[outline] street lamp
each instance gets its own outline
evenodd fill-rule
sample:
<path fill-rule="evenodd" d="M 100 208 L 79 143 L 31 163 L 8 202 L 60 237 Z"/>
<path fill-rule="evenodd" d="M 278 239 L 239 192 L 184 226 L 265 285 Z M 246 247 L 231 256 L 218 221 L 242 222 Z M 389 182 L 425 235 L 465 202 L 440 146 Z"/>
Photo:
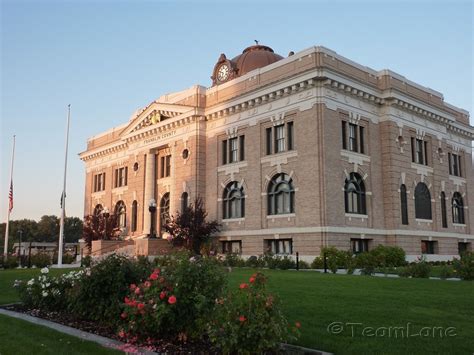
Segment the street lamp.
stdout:
<path fill-rule="evenodd" d="M 23 230 L 21 229 L 20 228 L 17 232 L 19 235 L 19 266 L 21 269 L 22 265 L 21 248 L 22 238 Z"/>
<path fill-rule="evenodd" d="M 154 215 L 157 209 L 157 205 L 155 199 L 151 199 L 149 202 L 149 209 L 151 220 L 150 226 L 150 230 L 149 239 L 156 239 L 156 235 L 154 225 Z"/>
<path fill-rule="evenodd" d="M 107 207 L 103 209 L 102 213 L 104 217 L 104 240 L 107 240 L 107 225 L 108 219 L 110 214 L 108 209 Z"/>

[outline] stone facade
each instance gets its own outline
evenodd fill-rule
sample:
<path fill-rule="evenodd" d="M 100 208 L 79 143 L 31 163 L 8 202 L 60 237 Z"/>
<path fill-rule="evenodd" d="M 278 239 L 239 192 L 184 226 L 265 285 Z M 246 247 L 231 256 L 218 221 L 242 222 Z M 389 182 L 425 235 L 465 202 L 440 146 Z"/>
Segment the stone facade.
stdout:
<path fill-rule="evenodd" d="M 425 252 L 430 260 L 445 260 L 458 255 L 459 248 L 472 250 L 474 211 L 469 205 L 474 196 L 474 181 L 471 144 L 474 134 L 467 112 L 444 102 L 442 94 L 414 83 L 390 70 L 375 71 L 359 65 L 323 47 L 313 47 L 283 59 L 279 56 L 272 57 L 270 63 L 239 76 L 238 67 L 221 55 L 213 72 L 214 85 L 210 88 L 199 86 L 161 97 L 136 113 L 129 122 L 88 140 L 87 150 L 79 155 L 86 166 L 85 214 L 92 214 L 97 205 L 113 210 L 119 201 L 124 202 L 123 236 L 135 240 L 147 237 L 153 224 L 160 235 L 161 213 L 173 214 L 200 195 L 204 200 L 210 219 L 217 219 L 223 226 L 216 238 L 220 248 L 234 248 L 245 256 L 261 254 L 269 248 L 282 253 L 299 254 L 303 259 L 312 260 L 325 245 L 343 249 L 369 249 L 379 244 L 401 246 L 411 260 Z M 220 63 L 229 64 L 233 71 L 228 80 L 219 73 Z M 152 218 L 148 209 L 150 198 L 157 201 L 158 211 Z M 351 189 L 351 181 L 361 189 L 356 194 Z M 453 196 L 462 204 L 453 208 Z M 239 203 L 230 195 L 240 192 Z M 97 182 L 103 172 L 105 185 Z"/>

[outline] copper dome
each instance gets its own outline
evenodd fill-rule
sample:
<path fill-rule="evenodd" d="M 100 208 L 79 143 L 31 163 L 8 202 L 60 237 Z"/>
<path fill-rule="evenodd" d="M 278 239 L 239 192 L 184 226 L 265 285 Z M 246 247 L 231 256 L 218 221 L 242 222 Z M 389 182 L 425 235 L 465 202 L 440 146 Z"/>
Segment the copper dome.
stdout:
<path fill-rule="evenodd" d="M 232 63 L 233 62 L 237 71 L 237 75 L 240 76 L 245 74 L 251 71 L 271 64 L 283 59 L 283 57 L 275 53 L 270 47 L 262 45 L 254 45 L 247 48 L 239 55 L 232 59 Z"/>

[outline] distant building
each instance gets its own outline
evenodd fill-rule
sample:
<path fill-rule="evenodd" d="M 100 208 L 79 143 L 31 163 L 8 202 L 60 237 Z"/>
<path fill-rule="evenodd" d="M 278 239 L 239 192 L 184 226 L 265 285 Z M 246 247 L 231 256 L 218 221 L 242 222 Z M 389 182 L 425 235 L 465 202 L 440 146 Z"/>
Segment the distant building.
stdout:
<path fill-rule="evenodd" d="M 31 254 L 34 255 L 40 253 L 45 253 L 54 254 L 58 249 L 58 243 L 50 242 L 22 242 L 20 247 L 20 243 L 14 243 L 13 248 L 13 253 L 17 255 L 20 250 L 22 255 L 29 255 L 29 251 L 31 247 Z M 78 253 L 79 243 L 65 243 L 64 247 L 66 252 L 75 255 Z"/>
<path fill-rule="evenodd" d="M 223 229 L 216 237 L 221 252 L 239 252 L 245 256 L 261 254 L 268 250 L 281 254 L 298 254 L 309 260 L 320 254 L 322 247 L 329 246 L 361 252 L 380 244 L 401 246 L 411 259 L 425 253 L 431 260 L 450 259 L 463 250 L 472 250 L 474 208 L 467 208 L 474 199 L 474 181 L 471 146 L 474 130 L 469 124 L 469 112 L 444 102 L 442 94 L 417 84 L 389 70 L 376 71 L 351 61 L 324 47 L 312 47 L 284 58 L 265 46 L 255 44 L 233 59 L 221 55 L 213 68 L 211 88 L 196 86 L 180 92 L 165 95 L 136 112 L 127 123 L 88 139 L 87 150 L 80 154 L 86 168 L 85 214 L 99 213 L 104 207 L 119 214 L 124 237 L 134 240 L 147 237 L 152 221 L 159 232 L 170 216 L 199 196 L 203 196 L 210 219 L 218 219 Z M 158 202 L 158 212 L 153 222 L 147 206 L 152 198 Z"/>

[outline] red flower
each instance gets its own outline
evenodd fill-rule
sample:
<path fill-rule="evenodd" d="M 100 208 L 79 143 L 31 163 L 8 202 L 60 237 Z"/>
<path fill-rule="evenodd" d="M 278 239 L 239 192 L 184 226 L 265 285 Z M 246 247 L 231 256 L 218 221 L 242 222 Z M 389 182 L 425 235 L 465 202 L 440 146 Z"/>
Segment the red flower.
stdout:
<path fill-rule="evenodd" d="M 296 329 L 297 328 L 301 328 L 301 323 L 299 322 L 295 322 Z"/>
<path fill-rule="evenodd" d="M 125 297 L 124 300 L 125 304 L 129 305 L 130 301 L 131 300 L 127 297 Z"/>
<path fill-rule="evenodd" d="M 246 317 L 242 315 L 239 317 L 239 321 L 241 322 L 245 322 L 246 321 Z"/>
<path fill-rule="evenodd" d="M 243 289 L 248 288 L 248 284 L 247 283 L 243 283 L 239 285 L 240 289 Z"/>
<path fill-rule="evenodd" d="M 250 283 L 254 283 L 256 279 L 255 278 L 253 275 L 252 277 L 250 277 L 249 281 Z"/>
<path fill-rule="evenodd" d="M 118 334 L 120 338 L 124 338 L 125 337 L 125 333 L 124 330 L 120 330 Z"/>
<path fill-rule="evenodd" d="M 134 293 L 138 295 L 140 294 L 140 288 L 136 287 Z"/>
<path fill-rule="evenodd" d="M 135 284 L 131 284 L 130 286 L 130 290 L 132 290 L 132 291 L 136 289 L 137 286 Z"/>
<path fill-rule="evenodd" d="M 151 283 L 148 281 L 145 281 L 144 285 L 147 289 L 148 288 L 151 286 Z"/>
<path fill-rule="evenodd" d="M 160 273 L 160 269 L 154 269 L 153 273 L 157 274 L 158 276 Z"/>
<path fill-rule="evenodd" d="M 138 303 L 137 308 L 138 310 L 142 310 L 145 306 L 144 303 Z"/>
<path fill-rule="evenodd" d="M 165 291 L 161 291 L 160 295 L 159 296 L 159 297 L 162 301 L 166 296 L 166 292 Z"/>
<path fill-rule="evenodd" d="M 121 318 L 124 319 L 126 319 L 128 315 L 126 315 L 128 314 L 124 312 L 121 314 Z"/>
<path fill-rule="evenodd" d="M 152 273 L 149 277 L 150 280 L 156 280 L 158 278 L 158 274 L 154 273 Z"/>
<path fill-rule="evenodd" d="M 175 304 L 176 302 L 176 297 L 173 295 L 168 298 L 168 303 L 171 304 Z"/>

